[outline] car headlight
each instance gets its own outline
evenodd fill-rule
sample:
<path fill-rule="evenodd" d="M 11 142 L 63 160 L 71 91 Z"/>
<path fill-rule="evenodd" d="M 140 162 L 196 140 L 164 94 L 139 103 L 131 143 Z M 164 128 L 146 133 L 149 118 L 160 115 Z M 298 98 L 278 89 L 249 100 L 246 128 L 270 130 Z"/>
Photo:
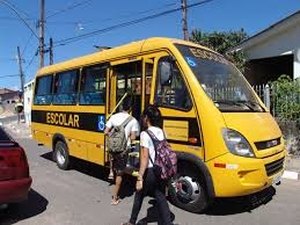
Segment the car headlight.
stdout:
<path fill-rule="evenodd" d="M 222 131 L 223 138 L 227 146 L 227 147 L 231 153 L 237 155 L 247 157 L 255 157 L 255 156 L 251 147 L 247 140 L 238 132 L 234 130 L 231 129 L 223 128 Z"/>

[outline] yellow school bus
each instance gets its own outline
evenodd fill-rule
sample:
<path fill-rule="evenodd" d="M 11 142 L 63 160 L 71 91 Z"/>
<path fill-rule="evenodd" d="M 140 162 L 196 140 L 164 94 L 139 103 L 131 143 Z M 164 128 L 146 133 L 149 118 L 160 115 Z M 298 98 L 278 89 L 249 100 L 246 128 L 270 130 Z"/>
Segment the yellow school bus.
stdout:
<path fill-rule="evenodd" d="M 133 116 L 139 120 L 143 109 L 149 104 L 155 104 L 160 108 L 163 118 L 163 127 L 167 135 L 168 141 L 178 154 L 178 174 L 172 185 L 171 200 L 175 205 L 192 212 L 202 212 L 215 197 L 228 197 L 248 195 L 262 190 L 277 182 L 283 171 L 286 151 L 282 134 L 277 124 L 265 106 L 235 66 L 219 54 L 199 45 L 181 40 L 165 38 L 152 38 L 109 49 L 42 68 L 37 72 L 32 110 L 32 133 L 37 142 L 50 147 L 59 168 L 68 169 L 72 157 L 78 158 L 101 165 L 107 165 L 109 160 L 105 144 L 104 131 L 106 120 L 127 91 L 133 93 L 134 99 Z"/>

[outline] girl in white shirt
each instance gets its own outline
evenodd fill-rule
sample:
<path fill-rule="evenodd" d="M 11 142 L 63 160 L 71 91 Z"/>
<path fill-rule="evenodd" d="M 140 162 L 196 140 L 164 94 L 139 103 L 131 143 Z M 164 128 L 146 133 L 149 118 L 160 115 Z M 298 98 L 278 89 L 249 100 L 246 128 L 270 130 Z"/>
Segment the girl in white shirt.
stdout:
<path fill-rule="evenodd" d="M 139 175 L 137 179 L 136 188 L 137 190 L 135 194 L 134 202 L 129 222 L 122 224 L 125 225 L 132 225 L 136 224 L 137 218 L 143 202 L 144 196 L 153 196 L 156 200 L 159 215 L 158 220 L 158 225 L 171 225 L 171 215 L 167 201 L 165 195 L 165 187 L 164 183 L 155 176 L 153 169 L 153 165 L 150 159 L 150 156 L 153 162 L 155 161 L 155 149 L 152 140 L 147 132 L 143 131 L 140 136 L 140 140 L 141 150 Z M 162 140 L 164 139 L 164 133 L 161 128 L 162 121 L 161 114 L 158 108 L 150 104 L 143 113 L 143 124 L 146 129 L 154 134 L 157 139 Z"/>

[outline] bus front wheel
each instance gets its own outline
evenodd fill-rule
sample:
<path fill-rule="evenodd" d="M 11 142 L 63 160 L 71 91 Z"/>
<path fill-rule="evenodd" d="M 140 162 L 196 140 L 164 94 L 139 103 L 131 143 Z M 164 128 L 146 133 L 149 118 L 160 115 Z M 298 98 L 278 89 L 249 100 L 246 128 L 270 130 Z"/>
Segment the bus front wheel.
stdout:
<path fill-rule="evenodd" d="M 55 144 L 54 154 L 54 158 L 56 162 L 58 167 L 63 170 L 65 170 L 69 169 L 70 163 L 70 159 L 68 151 L 68 147 L 67 146 L 64 142 L 60 141 L 56 141 L 58 142 Z"/>
<path fill-rule="evenodd" d="M 170 191 L 169 196 L 170 194 L 170 201 L 175 205 L 180 208 L 181 208 L 190 212 L 199 213 L 203 212 L 208 206 L 208 198 L 205 186 L 204 179 L 200 177 L 200 173 L 197 170 L 186 165 L 182 164 L 178 166 L 178 172 L 175 180 L 171 184 Z"/>

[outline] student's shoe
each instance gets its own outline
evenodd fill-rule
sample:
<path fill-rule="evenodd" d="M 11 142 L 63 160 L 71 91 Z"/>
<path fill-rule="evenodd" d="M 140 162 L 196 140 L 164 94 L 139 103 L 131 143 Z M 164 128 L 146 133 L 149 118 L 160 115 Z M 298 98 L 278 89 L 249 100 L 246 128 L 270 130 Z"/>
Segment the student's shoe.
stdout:
<path fill-rule="evenodd" d="M 114 174 L 113 173 L 109 173 L 108 180 L 113 180 L 114 178 Z"/>
<path fill-rule="evenodd" d="M 121 200 L 120 199 L 118 196 L 112 196 L 111 206 L 112 205 L 114 205 L 115 206 L 119 204 Z"/>

